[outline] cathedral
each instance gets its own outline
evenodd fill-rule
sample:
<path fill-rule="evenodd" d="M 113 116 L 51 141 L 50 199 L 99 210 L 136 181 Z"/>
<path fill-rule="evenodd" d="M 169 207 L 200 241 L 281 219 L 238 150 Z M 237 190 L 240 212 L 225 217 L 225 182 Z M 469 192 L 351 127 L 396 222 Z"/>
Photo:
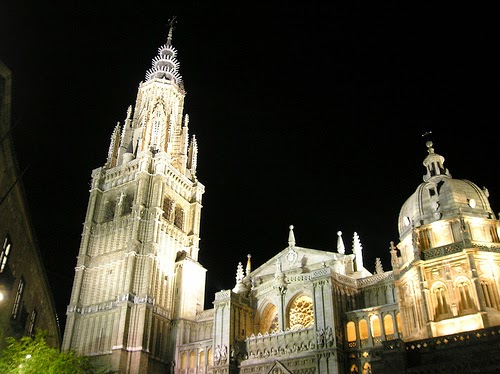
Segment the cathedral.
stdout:
<path fill-rule="evenodd" d="M 228 374 L 399 373 L 491 373 L 500 371 L 500 223 L 489 204 L 488 191 L 467 180 L 453 179 L 431 141 L 427 142 L 423 181 L 401 207 L 398 223 L 399 243 L 392 243 L 387 253 L 393 269 L 384 271 L 378 258 L 373 274 L 364 267 L 361 242 L 355 232 L 351 248 L 346 248 L 342 234 L 338 231 L 337 250 L 333 252 L 297 246 L 292 225 L 288 229 L 288 245 L 260 266 L 253 268 L 250 254 L 238 264 L 234 287 L 207 296 L 213 298 L 213 309 L 204 309 L 206 270 L 198 260 L 203 187 L 197 176 L 198 140 L 189 134 L 189 117 L 184 112 L 185 93 L 171 30 L 139 86 L 135 107 L 130 106 L 123 124 L 117 124 L 112 132 L 106 164 L 92 171 L 89 197 L 61 349 L 91 357 L 93 363 L 109 372 L 124 373 Z"/>

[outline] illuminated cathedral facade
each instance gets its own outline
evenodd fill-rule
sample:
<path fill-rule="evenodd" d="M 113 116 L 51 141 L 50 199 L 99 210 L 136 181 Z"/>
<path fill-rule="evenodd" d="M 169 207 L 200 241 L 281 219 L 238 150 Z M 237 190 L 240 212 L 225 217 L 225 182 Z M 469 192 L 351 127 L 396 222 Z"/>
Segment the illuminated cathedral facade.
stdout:
<path fill-rule="evenodd" d="M 135 107 L 128 110 L 123 125 L 117 124 L 112 134 L 106 164 L 92 171 L 89 201 L 83 228 L 62 347 L 90 357 L 95 364 L 117 373 L 174 373 L 179 374 L 280 373 L 435 373 L 453 365 L 462 373 L 472 364 L 488 373 L 489 368 L 500 367 L 500 300 L 499 290 L 500 260 L 500 224 L 488 201 L 488 191 L 467 180 L 454 179 L 444 165 L 444 158 L 435 152 L 432 143 L 428 141 L 424 180 L 401 208 L 399 219 L 399 244 L 392 243 L 386 255 L 391 257 L 392 270 L 384 271 L 378 258 L 373 273 L 365 268 L 360 238 L 354 233 L 351 247 L 347 249 L 339 230 L 336 251 L 317 250 L 296 245 L 293 225 L 288 228 L 288 244 L 265 263 L 253 270 L 250 255 L 238 264 L 234 288 L 217 292 L 213 297 L 213 309 L 204 309 L 206 270 L 198 261 L 203 187 L 196 174 L 198 150 L 196 138 L 189 135 L 189 117 L 184 112 L 185 93 L 170 29 L 166 44 L 161 46 L 138 90 Z M 479 363 L 477 352 L 487 352 L 490 361 Z"/>

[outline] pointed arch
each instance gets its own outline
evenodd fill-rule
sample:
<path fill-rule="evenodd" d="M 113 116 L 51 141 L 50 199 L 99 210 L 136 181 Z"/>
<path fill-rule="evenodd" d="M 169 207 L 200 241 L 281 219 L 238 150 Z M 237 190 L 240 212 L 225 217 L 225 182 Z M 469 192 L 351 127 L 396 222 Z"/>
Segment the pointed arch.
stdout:
<path fill-rule="evenodd" d="M 196 355 L 195 351 L 191 351 L 189 357 L 189 368 L 195 368 L 196 366 Z"/>
<path fill-rule="evenodd" d="M 207 362 L 208 366 L 213 366 L 213 351 L 211 346 L 208 350 L 207 355 Z"/>
<path fill-rule="evenodd" d="M 186 369 L 188 366 L 188 356 L 186 352 L 182 352 L 181 354 L 180 361 L 180 368 L 182 369 Z"/>
<path fill-rule="evenodd" d="M 313 302 L 311 296 L 304 293 L 300 293 L 293 297 L 290 301 L 287 312 L 287 325 L 291 330 L 295 330 L 307 328 L 311 327 L 314 323 L 314 319 Z"/>
<path fill-rule="evenodd" d="M 205 365 L 205 351 L 203 350 L 201 350 L 199 354 L 198 365 L 198 367 L 204 367 Z"/>
<path fill-rule="evenodd" d="M 450 313 L 450 309 L 448 301 L 448 290 L 446 286 L 443 282 L 438 281 L 433 284 L 431 288 L 432 301 L 434 314 L 434 320 L 444 319 L 448 317 Z"/>
<path fill-rule="evenodd" d="M 480 279 L 480 283 L 485 303 L 486 307 L 495 309 L 500 310 L 500 303 L 498 299 L 498 295 L 495 291 L 495 284 L 493 280 L 489 278 L 483 277 Z"/>
<path fill-rule="evenodd" d="M 267 333 L 271 333 L 279 331 L 278 310 L 276 306 L 270 302 L 265 305 L 260 314 L 260 327 L 259 332 L 263 334 Z"/>
<path fill-rule="evenodd" d="M 467 313 L 469 311 L 476 311 L 477 309 L 476 304 L 472 296 L 473 294 L 473 290 L 472 285 L 470 281 L 467 277 L 463 276 L 458 276 L 455 280 L 454 286 L 457 293 L 458 306 L 459 314 Z"/>

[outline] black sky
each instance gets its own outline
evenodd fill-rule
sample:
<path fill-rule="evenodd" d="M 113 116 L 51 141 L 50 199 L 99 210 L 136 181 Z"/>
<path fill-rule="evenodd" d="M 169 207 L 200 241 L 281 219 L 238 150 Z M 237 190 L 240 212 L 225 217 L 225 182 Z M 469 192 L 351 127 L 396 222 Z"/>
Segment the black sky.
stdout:
<path fill-rule="evenodd" d="M 250 252 L 254 269 L 287 246 L 288 226 L 293 223 L 298 246 L 335 251 L 337 231 L 341 230 L 349 253 L 354 230 L 360 235 L 366 267 L 373 272 L 375 257 L 381 257 L 385 270 L 390 270 L 388 249 L 390 241 L 398 242 L 397 221 L 400 207 L 422 181 L 425 141 L 431 139 L 454 178 L 468 179 L 489 189 L 493 211 L 500 211 L 498 176 L 498 66 L 495 59 L 498 42 L 494 9 L 448 8 L 423 4 L 401 7 L 392 3 L 337 5 L 293 5 L 279 0 L 258 7 L 255 3 L 186 1 L 182 2 L 79 2 L 21 4 L 18 0 L 0 2 L 0 58 L 13 72 L 13 126 L 20 167 L 28 169 L 23 180 L 35 230 L 64 329 L 65 309 L 68 304 L 85 213 L 92 170 L 105 164 L 111 132 L 118 121 L 123 123 L 128 105 L 134 105 L 138 87 L 160 46 L 166 41 L 168 19 L 178 16 L 173 37 L 186 90 L 185 111 L 190 117 L 190 132 L 198 138 L 199 150 L 198 178 L 207 187 L 203 200 L 200 262 L 208 269 L 206 306 L 210 307 L 215 291 L 234 287 L 236 267 Z M 429 139 L 421 136 L 427 131 L 433 131 Z"/>

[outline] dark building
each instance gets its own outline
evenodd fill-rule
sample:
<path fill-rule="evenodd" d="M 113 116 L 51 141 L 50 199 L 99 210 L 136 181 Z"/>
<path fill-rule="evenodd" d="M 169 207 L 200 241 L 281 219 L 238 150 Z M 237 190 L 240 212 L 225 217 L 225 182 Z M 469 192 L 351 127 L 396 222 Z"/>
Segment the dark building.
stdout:
<path fill-rule="evenodd" d="M 49 285 L 31 221 L 22 181 L 23 172 L 17 163 L 15 149 L 12 138 L 11 116 L 12 90 L 12 73 L 0 60 L 0 349 L 5 345 L 5 337 L 10 336 L 17 338 L 34 334 L 38 328 L 47 331 L 47 343 L 54 348 L 60 348 L 61 335 L 52 294 Z"/>

